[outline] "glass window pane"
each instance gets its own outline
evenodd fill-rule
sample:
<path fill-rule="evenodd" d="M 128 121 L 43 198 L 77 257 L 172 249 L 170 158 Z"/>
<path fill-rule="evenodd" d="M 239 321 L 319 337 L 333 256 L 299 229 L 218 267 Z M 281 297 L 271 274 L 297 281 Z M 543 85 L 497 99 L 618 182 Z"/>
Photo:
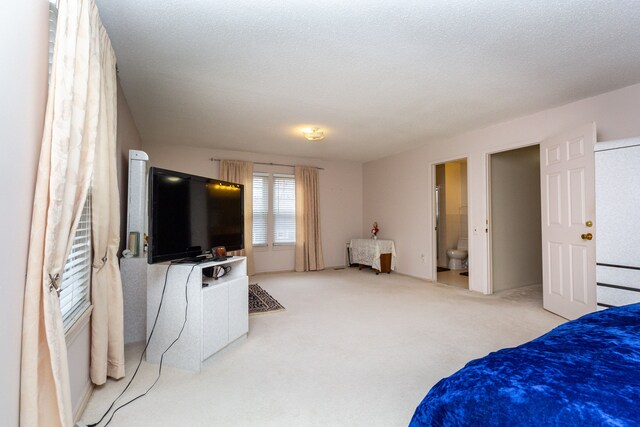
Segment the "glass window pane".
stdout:
<path fill-rule="evenodd" d="M 268 175 L 255 173 L 253 177 L 253 207 L 252 244 L 256 246 L 267 245 L 267 232 L 268 216 L 269 196 Z"/>
<path fill-rule="evenodd" d="M 273 189 L 273 215 L 274 219 L 273 238 L 274 244 L 288 244 L 295 243 L 296 239 L 295 194 L 295 178 L 291 175 L 286 175 L 274 174 Z"/>

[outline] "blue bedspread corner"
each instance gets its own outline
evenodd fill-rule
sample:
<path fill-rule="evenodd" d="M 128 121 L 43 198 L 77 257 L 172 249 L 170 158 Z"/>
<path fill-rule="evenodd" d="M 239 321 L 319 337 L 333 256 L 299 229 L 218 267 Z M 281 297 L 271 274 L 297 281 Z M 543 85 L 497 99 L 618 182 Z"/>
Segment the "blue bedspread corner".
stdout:
<path fill-rule="evenodd" d="M 409 426 L 527 426 L 531 425 L 586 426 L 640 426 L 640 303 L 590 314 L 562 325 L 534 340 L 517 347 L 504 349 L 472 361 L 459 371 L 437 383 L 418 406 Z"/>

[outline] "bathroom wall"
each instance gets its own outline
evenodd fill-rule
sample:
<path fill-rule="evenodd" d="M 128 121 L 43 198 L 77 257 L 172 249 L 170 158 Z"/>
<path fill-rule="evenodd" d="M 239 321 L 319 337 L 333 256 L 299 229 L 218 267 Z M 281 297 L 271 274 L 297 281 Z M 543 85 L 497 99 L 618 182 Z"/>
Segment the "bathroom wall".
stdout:
<path fill-rule="evenodd" d="M 542 283 L 541 223 L 540 190 L 540 152 L 539 145 L 532 146 L 491 155 L 491 217 L 490 221 L 491 243 L 492 280 L 494 292 L 535 284 Z"/>
<path fill-rule="evenodd" d="M 466 180 L 467 176 L 466 165 L 466 161 L 461 161 L 449 162 L 445 163 L 446 213 L 445 243 L 446 249 L 452 249 L 457 247 L 458 238 L 468 236 L 467 223 L 467 185 Z"/>
<path fill-rule="evenodd" d="M 446 249 L 451 249 L 456 247 L 460 231 L 460 224 L 459 211 L 461 204 L 460 168 L 459 163 L 445 163 L 446 209 L 446 216 L 445 243 Z"/>
<path fill-rule="evenodd" d="M 460 167 L 460 181 L 461 193 L 460 222 L 460 237 L 468 237 L 468 212 L 467 173 L 467 164 L 466 160 L 459 161 Z"/>
<path fill-rule="evenodd" d="M 437 165 L 436 168 L 436 185 L 440 186 L 439 195 L 439 232 L 437 236 L 438 242 L 438 266 L 446 267 L 449 261 L 445 251 L 456 248 L 459 238 L 468 236 L 467 193 L 467 167 L 466 160 L 458 160 Z"/>

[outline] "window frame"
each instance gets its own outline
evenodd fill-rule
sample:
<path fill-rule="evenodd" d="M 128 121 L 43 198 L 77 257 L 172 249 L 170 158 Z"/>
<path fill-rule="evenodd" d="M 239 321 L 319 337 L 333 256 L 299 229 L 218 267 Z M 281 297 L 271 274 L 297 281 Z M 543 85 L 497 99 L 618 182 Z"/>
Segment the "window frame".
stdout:
<path fill-rule="evenodd" d="M 261 248 L 275 250 L 287 250 L 296 245 L 295 236 L 295 175 L 278 172 L 256 172 L 253 173 L 254 179 L 259 176 L 266 179 L 267 185 L 267 212 L 266 235 L 266 243 L 254 243 L 252 237 L 252 246 L 256 248 Z M 276 230 L 276 214 L 274 211 L 274 206 L 275 182 L 277 178 L 285 178 L 293 181 L 293 241 L 287 242 L 277 242 L 275 238 Z M 255 209 L 256 207 L 255 202 L 253 208 L 253 216 L 255 222 L 256 214 Z"/>

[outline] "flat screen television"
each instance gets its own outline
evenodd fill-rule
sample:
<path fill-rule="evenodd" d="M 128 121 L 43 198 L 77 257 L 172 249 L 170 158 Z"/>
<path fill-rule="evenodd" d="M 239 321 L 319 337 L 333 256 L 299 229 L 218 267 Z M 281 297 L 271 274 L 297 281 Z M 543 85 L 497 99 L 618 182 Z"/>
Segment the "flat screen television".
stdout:
<path fill-rule="evenodd" d="M 148 259 L 149 264 L 199 256 L 217 246 L 224 246 L 228 250 L 244 249 L 244 185 L 152 167 L 149 173 L 149 214 Z"/>

